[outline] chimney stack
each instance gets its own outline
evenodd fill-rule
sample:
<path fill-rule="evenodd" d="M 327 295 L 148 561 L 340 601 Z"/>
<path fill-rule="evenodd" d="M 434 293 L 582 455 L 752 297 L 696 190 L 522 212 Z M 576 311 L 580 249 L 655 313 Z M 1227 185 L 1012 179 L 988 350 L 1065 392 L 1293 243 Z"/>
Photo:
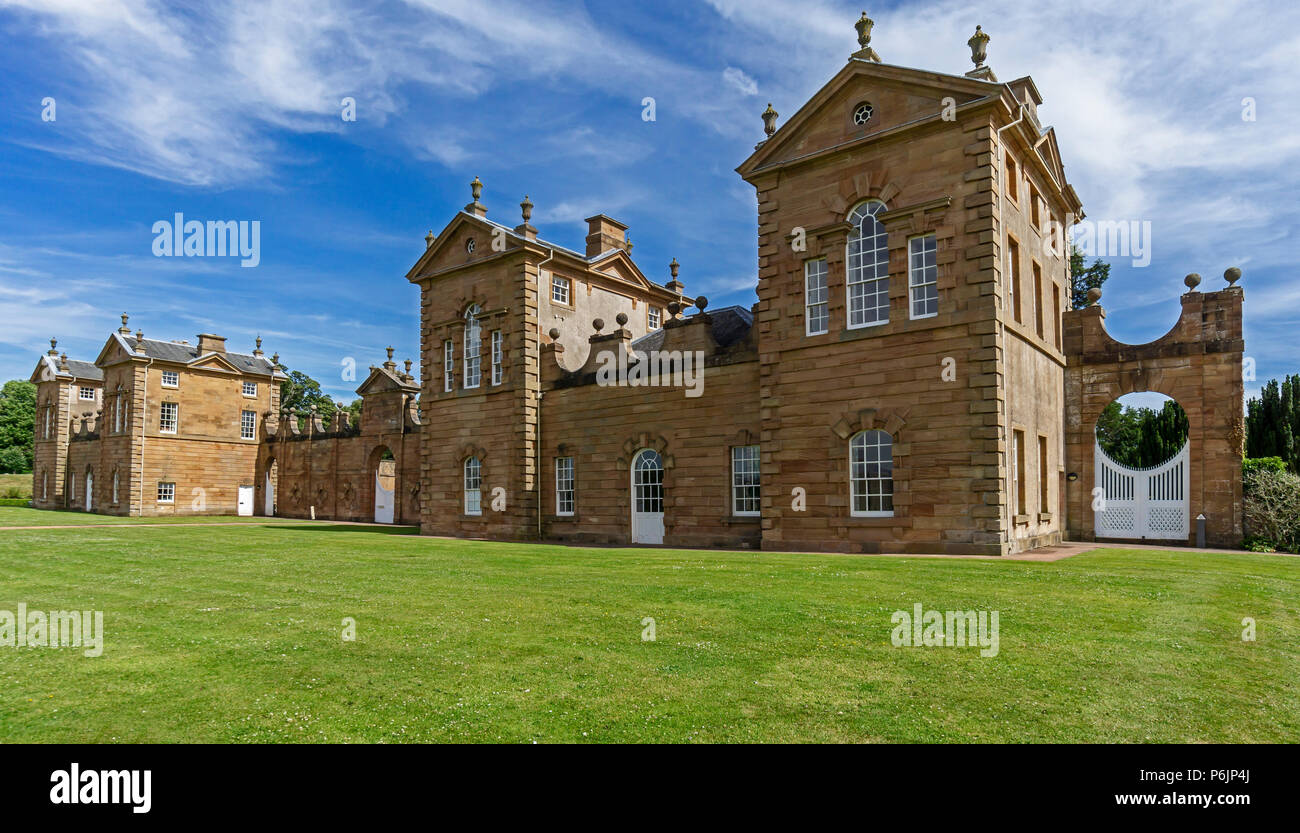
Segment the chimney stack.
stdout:
<path fill-rule="evenodd" d="M 585 219 L 589 227 L 589 233 L 586 239 L 586 256 L 591 257 L 599 255 L 612 249 L 620 249 L 626 252 L 629 248 L 626 237 L 627 226 L 603 214 L 599 214 Z"/>
<path fill-rule="evenodd" d="M 226 353 L 225 338 L 211 334 L 200 334 L 197 336 L 198 342 L 198 354 L 203 355 L 214 352 L 217 353 Z"/>

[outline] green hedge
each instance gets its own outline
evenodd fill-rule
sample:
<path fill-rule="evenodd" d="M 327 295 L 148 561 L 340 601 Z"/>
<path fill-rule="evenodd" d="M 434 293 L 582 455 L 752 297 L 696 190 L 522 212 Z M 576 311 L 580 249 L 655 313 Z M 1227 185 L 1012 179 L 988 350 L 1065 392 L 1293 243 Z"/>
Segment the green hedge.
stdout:
<path fill-rule="evenodd" d="M 0 506 L 16 506 L 25 507 L 30 505 L 31 500 L 28 498 L 0 498 Z"/>

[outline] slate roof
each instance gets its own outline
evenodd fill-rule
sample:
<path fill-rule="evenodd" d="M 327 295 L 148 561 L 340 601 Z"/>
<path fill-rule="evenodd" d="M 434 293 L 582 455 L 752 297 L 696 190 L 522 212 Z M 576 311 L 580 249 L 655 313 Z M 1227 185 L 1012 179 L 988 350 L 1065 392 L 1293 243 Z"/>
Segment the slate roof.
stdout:
<path fill-rule="evenodd" d="M 103 382 L 103 371 L 91 362 L 69 359 L 67 363 L 70 372 L 75 378 Z M 54 373 L 59 373 L 59 357 L 47 355 L 41 358 Z"/>
<path fill-rule="evenodd" d="M 707 312 L 712 321 L 712 333 L 721 348 L 725 348 L 743 338 L 752 326 L 753 320 L 751 310 L 742 306 L 734 305 Z M 664 330 L 661 328 L 631 343 L 631 350 L 647 352 L 660 349 L 664 340 Z M 700 314 L 698 311 L 686 318 L 688 319 Z"/>
<path fill-rule="evenodd" d="M 187 364 L 199 358 L 200 354 L 196 345 L 156 340 L 145 338 L 144 343 L 144 355 L 160 361 Z M 242 372 L 263 375 L 272 375 L 274 371 L 272 363 L 268 358 L 230 352 L 216 354 L 221 356 Z M 114 334 L 128 353 L 136 353 L 136 340 L 132 337 L 124 337 L 119 333 Z"/>

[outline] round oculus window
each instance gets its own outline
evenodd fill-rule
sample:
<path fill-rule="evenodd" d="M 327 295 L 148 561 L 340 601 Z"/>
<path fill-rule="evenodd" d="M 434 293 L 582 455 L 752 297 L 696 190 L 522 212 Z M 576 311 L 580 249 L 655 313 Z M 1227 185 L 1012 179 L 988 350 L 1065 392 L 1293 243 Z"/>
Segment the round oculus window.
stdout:
<path fill-rule="evenodd" d="M 871 118 L 873 114 L 873 106 L 868 102 L 862 102 L 854 109 L 852 117 L 854 124 L 860 126 L 865 125 Z"/>
<path fill-rule="evenodd" d="M 470 237 L 472 238 L 467 239 L 465 245 L 465 249 L 467 253 L 472 254 L 475 250 L 476 243 L 474 238 Z"/>

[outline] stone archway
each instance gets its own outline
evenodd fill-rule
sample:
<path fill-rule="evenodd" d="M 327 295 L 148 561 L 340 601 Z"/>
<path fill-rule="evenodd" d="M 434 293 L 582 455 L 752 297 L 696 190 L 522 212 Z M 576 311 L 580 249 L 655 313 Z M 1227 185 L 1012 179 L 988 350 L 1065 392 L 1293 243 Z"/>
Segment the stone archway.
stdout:
<path fill-rule="evenodd" d="M 1182 312 L 1176 324 L 1165 336 L 1144 345 L 1129 345 L 1116 341 L 1106 332 L 1099 292 L 1092 306 L 1064 313 L 1064 351 L 1067 357 L 1065 403 L 1065 484 L 1067 533 L 1072 540 L 1095 540 L 1094 485 L 1097 481 L 1094 428 L 1103 408 L 1123 395 L 1144 391 L 1160 393 L 1180 403 L 1188 419 L 1188 508 L 1190 520 L 1187 544 L 1196 544 L 1196 516 L 1205 515 L 1208 545 L 1220 547 L 1238 547 L 1242 538 L 1241 458 L 1244 438 L 1242 361 L 1244 345 L 1242 333 L 1242 289 L 1231 284 L 1224 290 L 1202 293 L 1195 290 L 1200 278 L 1188 278 L 1189 291 L 1181 297 Z"/>

